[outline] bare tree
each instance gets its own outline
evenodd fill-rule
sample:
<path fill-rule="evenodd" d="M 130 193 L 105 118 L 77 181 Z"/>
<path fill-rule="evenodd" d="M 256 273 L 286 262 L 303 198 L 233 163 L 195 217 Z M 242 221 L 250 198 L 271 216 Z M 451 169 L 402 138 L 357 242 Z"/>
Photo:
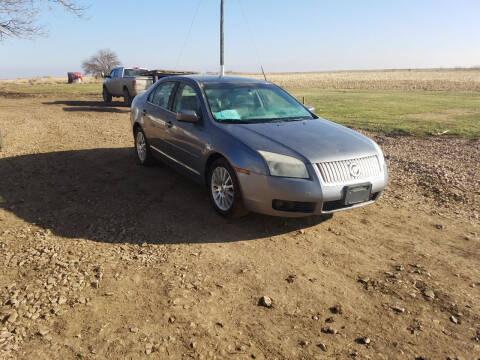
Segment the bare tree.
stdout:
<path fill-rule="evenodd" d="M 111 50 L 107 49 L 102 49 L 88 59 L 82 62 L 82 67 L 84 72 L 97 77 L 102 75 L 102 73 L 109 74 L 113 68 L 117 67 L 121 64 L 116 53 Z"/>
<path fill-rule="evenodd" d="M 61 7 L 79 17 L 83 15 L 86 7 L 78 5 L 76 1 L 68 0 L 0 0 L 0 41 L 13 37 L 18 38 L 31 39 L 36 37 L 45 35 L 44 27 L 38 24 L 38 18 L 42 10 L 46 7 L 51 8 L 51 5 L 56 5 Z"/>

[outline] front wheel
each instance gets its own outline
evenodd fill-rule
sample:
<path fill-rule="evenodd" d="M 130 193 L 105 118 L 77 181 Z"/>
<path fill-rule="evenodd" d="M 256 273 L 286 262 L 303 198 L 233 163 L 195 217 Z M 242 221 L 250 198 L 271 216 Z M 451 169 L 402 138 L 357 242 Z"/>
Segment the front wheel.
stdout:
<path fill-rule="evenodd" d="M 216 211 L 220 214 L 227 217 L 239 217 L 247 214 L 242 201 L 239 184 L 235 172 L 225 159 L 222 158 L 215 161 L 209 169 L 208 182 L 208 188 L 211 201 Z"/>
<path fill-rule="evenodd" d="M 105 103 L 110 104 L 112 101 L 112 96 L 108 91 L 106 87 L 103 87 L 103 99 Z"/>

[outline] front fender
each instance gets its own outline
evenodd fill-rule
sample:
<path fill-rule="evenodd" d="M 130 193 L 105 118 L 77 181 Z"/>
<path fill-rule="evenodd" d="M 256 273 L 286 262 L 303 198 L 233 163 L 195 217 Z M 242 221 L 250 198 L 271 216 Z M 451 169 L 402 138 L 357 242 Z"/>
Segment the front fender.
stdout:
<path fill-rule="evenodd" d="M 140 105 L 143 100 L 143 96 L 137 96 L 133 99 L 130 111 L 130 118 L 132 129 L 134 128 L 136 123 L 137 123 L 144 128 L 145 126 L 142 114 L 140 109 Z"/>
<path fill-rule="evenodd" d="M 227 159 L 232 167 L 248 170 L 249 172 L 262 175 L 268 175 L 267 165 L 264 160 L 258 152 L 230 134 L 224 132 L 217 128 L 216 134 L 211 138 L 215 139 L 213 144 L 207 145 L 204 168 L 205 172 L 208 171 L 207 167 L 209 159 L 217 153 Z"/>

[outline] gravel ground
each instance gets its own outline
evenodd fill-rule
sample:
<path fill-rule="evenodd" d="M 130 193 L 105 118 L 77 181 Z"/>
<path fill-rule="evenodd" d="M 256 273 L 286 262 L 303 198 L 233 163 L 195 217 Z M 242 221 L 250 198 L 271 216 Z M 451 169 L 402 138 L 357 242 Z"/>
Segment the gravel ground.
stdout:
<path fill-rule="evenodd" d="M 401 200 L 407 199 L 416 202 L 418 207 L 427 202 L 427 207 L 423 209 L 432 213 L 446 211 L 457 215 L 461 218 L 468 218 L 473 221 L 478 221 L 480 212 L 480 172 L 478 165 L 480 158 L 480 141 L 439 137 L 425 138 L 418 138 L 402 136 L 387 136 L 379 134 L 364 132 L 380 144 L 385 152 L 391 175 L 391 186 L 386 195 Z"/>
<path fill-rule="evenodd" d="M 371 206 L 337 214 L 332 218 L 281 219 L 252 214 L 234 221 L 216 216 L 203 189 L 163 165 L 147 169 L 135 165 L 127 109 L 120 106 L 104 107 L 97 97 L 71 98 L 65 94 L 39 97 L 0 97 L 0 130 L 3 136 L 0 166 L 0 359 L 88 359 L 149 358 L 168 359 L 480 359 L 480 302 L 479 169 L 479 142 L 443 137 L 429 138 L 393 137 L 369 133 L 383 147 L 389 165 L 390 185 L 380 200 Z"/>

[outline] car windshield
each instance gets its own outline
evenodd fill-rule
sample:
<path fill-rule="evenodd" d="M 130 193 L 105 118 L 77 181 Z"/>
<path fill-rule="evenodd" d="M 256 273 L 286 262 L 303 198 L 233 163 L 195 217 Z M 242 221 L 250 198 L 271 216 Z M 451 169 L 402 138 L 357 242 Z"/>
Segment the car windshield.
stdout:
<path fill-rule="evenodd" d="M 241 123 L 291 121 L 299 120 L 313 119 L 313 115 L 291 96 L 280 88 L 272 84 L 243 83 L 214 83 L 204 85 L 204 90 L 213 116 L 218 122 Z"/>
<path fill-rule="evenodd" d="M 139 76 L 143 73 L 147 71 L 146 69 L 125 69 L 124 72 L 124 77 L 131 76 Z"/>

